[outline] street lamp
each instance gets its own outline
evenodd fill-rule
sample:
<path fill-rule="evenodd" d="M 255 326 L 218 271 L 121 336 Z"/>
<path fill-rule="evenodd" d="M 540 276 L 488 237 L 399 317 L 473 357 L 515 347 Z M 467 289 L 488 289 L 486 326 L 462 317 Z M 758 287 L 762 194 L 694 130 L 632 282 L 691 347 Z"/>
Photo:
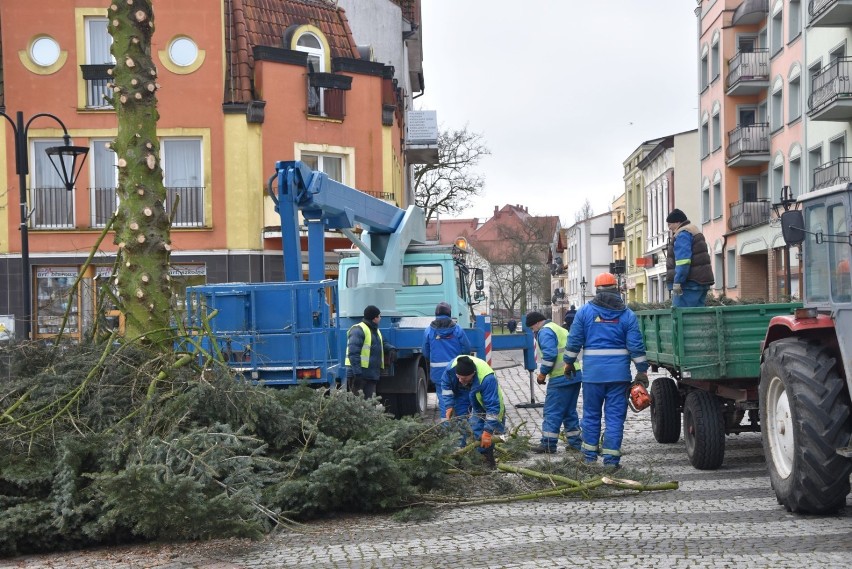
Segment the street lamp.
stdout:
<path fill-rule="evenodd" d="M 30 336 L 32 309 L 31 276 L 28 241 L 28 214 L 26 177 L 29 172 L 28 145 L 27 135 L 31 122 L 40 117 L 47 117 L 56 121 L 63 129 L 64 146 L 46 148 L 46 153 L 54 168 L 60 176 L 67 191 L 72 190 L 81 170 L 89 149 L 88 147 L 72 146 L 67 128 L 59 118 L 49 113 L 36 113 L 25 124 L 23 113 L 18 111 L 15 121 L 0 108 L 0 113 L 10 124 L 13 129 L 16 170 L 19 179 L 20 223 L 21 240 L 23 315 L 21 319 L 22 331 L 17 337 L 27 340 Z"/>
<path fill-rule="evenodd" d="M 581 277 L 580 283 L 582 294 L 582 304 L 585 304 L 585 290 L 588 283 L 585 278 L 585 276 Z"/>

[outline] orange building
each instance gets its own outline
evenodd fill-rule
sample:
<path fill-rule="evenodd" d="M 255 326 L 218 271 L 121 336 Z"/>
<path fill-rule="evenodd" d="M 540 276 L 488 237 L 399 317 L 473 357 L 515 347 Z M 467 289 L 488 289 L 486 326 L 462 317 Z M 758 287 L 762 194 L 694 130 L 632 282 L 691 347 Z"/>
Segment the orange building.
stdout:
<path fill-rule="evenodd" d="M 154 0 L 155 26 L 152 54 L 158 73 L 158 135 L 169 212 L 174 208 L 172 271 L 178 308 L 186 285 L 208 282 L 275 281 L 283 278 L 279 224 L 266 187 L 277 160 L 303 160 L 333 178 L 406 208 L 404 140 L 405 93 L 394 78 L 394 68 L 363 58 L 355 42 L 344 11 L 326 0 L 182 0 L 178 2 Z M 50 112 L 64 123 L 75 145 L 90 146 L 88 158 L 72 192 L 64 190 L 43 149 L 62 144 L 62 127 L 50 117 L 35 117 L 19 135 L 6 123 L 0 139 L 0 178 L 6 182 L 0 197 L 0 320 L 7 327 L 25 313 L 16 138 L 25 138 L 29 165 L 27 186 L 32 328 L 34 338 L 57 333 L 71 284 L 116 207 L 116 158 L 106 145 L 117 133 L 117 115 L 103 96 L 109 92 L 110 38 L 107 32 L 107 4 L 92 0 L 35 0 L 0 3 L 0 108 L 13 119 L 19 111 L 26 119 Z M 107 235 L 72 303 L 68 332 L 77 337 L 96 313 L 97 288 L 112 272 L 115 247 Z"/>

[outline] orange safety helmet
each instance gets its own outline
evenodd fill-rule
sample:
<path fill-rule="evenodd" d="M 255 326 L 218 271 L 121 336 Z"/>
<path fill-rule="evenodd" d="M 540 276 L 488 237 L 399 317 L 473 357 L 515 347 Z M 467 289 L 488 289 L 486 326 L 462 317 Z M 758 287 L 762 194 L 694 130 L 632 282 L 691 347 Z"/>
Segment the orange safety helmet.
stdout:
<path fill-rule="evenodd" d="M 610 286 L 617 286 L 617 282 L 615 276 L 610 273 L 603 273 L 598 275 L 595 279 L 594 284 L 595 287 Z"/>

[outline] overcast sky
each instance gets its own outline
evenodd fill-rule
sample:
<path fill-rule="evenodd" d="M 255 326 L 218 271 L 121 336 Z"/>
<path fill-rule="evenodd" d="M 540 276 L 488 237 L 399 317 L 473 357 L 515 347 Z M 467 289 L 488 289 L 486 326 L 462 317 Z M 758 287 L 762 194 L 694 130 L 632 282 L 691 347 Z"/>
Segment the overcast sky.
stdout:
<path fill-rule="evenodd" d="M 436 110 L 440 128 L 463 128 L 481 133 L 492 154 L 478 168 L 487 180 L 483 195 L 475 200 L 474 206 L 451 217 L 491 217 L 495 205 L 521 204 L 537 215 L 559 215 L 566 226 L 574 223 L 574 214 L 588 197 L 596 215 L 608 211 L 613 198 L 623 193 L 623 160 L 644 141 L 697 128 L 697 19 L 693 0 L 606 0 L 588 3 L 576 0 L 424 0 L 422 4 L 425 95 L 415 100 L 415 109 Z"/>

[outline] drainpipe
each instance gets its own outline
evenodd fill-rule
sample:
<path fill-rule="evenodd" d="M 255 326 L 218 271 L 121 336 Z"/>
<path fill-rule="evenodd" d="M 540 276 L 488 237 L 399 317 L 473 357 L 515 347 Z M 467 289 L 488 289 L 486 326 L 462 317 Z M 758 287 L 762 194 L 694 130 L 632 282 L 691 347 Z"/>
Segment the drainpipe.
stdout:
<path fill-rule="evenodd" d="M 725 279 L 726 271 L 726 245 L 728 238 L 727 233 L 723 237 L 723 245 L 722 250 L 723 250 L 721 267 L 722 265 L 722 273 L 721 277 L 722 281 L 722 294 L 726 296 L 726 277 Z"/>

